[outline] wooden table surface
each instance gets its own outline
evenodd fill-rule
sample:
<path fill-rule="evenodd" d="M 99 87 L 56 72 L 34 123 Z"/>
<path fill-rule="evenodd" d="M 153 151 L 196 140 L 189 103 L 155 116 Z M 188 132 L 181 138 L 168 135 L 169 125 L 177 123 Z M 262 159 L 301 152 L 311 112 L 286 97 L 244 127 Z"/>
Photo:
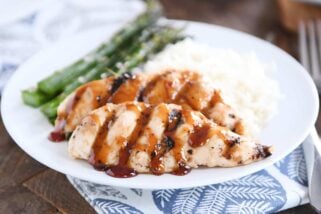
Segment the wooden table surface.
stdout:
<path fill-rule="evenodd" d="M 64 175 L 48 168 L 31 158 L 18 147 L 6 132 L 1 119 L 0 124 L 0 213 L 94 213 L 94 211 L 69 183 Z M 229 1 L 221 0 L 162 0 L 164 7 L 165 15 L 170 18 L 182 19 L 206 22 L 226 26 L 249 33 L 262 38 L 271 40 L 276 44 L 297 58 L 297 35 L 286 31 L 280 26 L 277 6 L 275 1 L 239 0 L 233 0 Z M 309 204 L 285 211 L 281 213 L 315 213 Z M 319 119 L 317 123 L 318 131 L 321 131 L 321 120 Z"/>

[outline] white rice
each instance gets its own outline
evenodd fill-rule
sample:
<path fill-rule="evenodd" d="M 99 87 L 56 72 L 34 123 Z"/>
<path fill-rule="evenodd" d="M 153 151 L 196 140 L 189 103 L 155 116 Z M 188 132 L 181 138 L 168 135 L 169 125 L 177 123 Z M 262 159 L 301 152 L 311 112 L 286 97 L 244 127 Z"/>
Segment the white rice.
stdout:
<path fill-rule="evenodd" d="M 281 96 L 276 82 L 266 75 L 273 71 L 273 66 L 265 64 L 259 61 L 255 54 L 251 53 L 247 54 L 241 54 L 232 50 L 220 49 L 214 49 L 205 45 L 199 44 L 189 39 L 187 39 L 174 45 L 170 45 L 153 59 L 148 62 L 144 68 L 145 72 L 159 72 L 169 68 L 181 70 L 186 69 L 197 71 L 209 77 L 215 87 L 221 90 L 224 101 L 232 106 L 245 121 L 253 135 L 257 135 L 276 112 L 278 100 Z"/>

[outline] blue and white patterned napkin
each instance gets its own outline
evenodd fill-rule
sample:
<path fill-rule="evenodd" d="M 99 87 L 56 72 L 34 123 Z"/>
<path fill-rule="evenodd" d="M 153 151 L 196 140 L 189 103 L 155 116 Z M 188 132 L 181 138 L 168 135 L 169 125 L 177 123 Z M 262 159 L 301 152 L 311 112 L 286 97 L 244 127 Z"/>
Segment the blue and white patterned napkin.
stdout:
<path fill-rule="evenodd" d="M 95 184 L 67 176 L 70 182 L 98 213 L 261 213 L 274 212 L 303 204 L 308 202 L 307 191 L 307 179 L 306 166 L 301 145 L 289 155 L 281 161 L 266 169 L 242 178 L 214 185 L 184 189 L 150 190 L 120 188 Z M 45 7 L 35 13 L 21 20 L 6 26 L 0 26 L 0 90 L 14 70 L 24 61 L 38 50 L 55 41 L 65 36 L 87 30 L 98 25 L 106 25 L 116 22 L 126 22 L 142 10 L 142 4 L 135 0 L 94 0 L 99 6 L 88 6 L 86 1 L 67 0 L 69 1 L 47 0 Z M 127 10 L 123 9 L 125 3 Z M 131 11 L 130 15 L 125 11 Z"/>
<path fill-rule="evenodd" d="M 173 213 L 171 214 L 191 213 L 272 213 L 300 205 L 308 202 L 307 191 L 307 180 L 306 165 L 303 153 L 302 146 L 300 146 L 284 159 L 270 167 L 253 174 L 234 180 L 222 183 L 199 187 L 183 189 L 148 190 L 123 188 L 101 185 L 67 176 L 70 182 L 98 213 L 156 213 Z"/>

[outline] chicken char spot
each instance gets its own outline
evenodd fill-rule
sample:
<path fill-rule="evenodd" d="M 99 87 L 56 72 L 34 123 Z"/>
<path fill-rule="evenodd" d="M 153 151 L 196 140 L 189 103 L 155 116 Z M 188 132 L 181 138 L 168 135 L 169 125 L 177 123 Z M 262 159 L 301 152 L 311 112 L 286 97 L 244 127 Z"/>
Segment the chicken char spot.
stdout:
<path fill-rule="evenodd" d="M 222 156 L 223 156 L 227 159 L 231 159 L 232 157 L 233 150 L 234 146 L 239 145 L 241 142 L 240 137 L 234 137 L 235 136 L 228 138 L 228 139 L 224 137 L 221 138 L 223 141 L 224 139 L 225 147 L 223 151 Z"/>
<path fill-rule="evenodd" d="M 225 141 L 228 146 L 231 147 L 232 147 L 237 144 L 240 144 L 240 138 L 238 135 L 237 137 L 233 137 L 229 139 L 228 139 Z"/>
<path fill-rule="evenodd" d="M 166 131 L 172 131 L 176 129 L 179 124 L 181 120 L 182 115 L 181 112 L 175 109 L 173 110 L 169 113 L 169 119 L 167 129 Z"/>
<path fill-rule="evenodd" d="M 271 151 L 270 147 L 259 144 L 257 144 L 257 153 L 253 159 L 265 158 L 270 156 L 272 154 Z"/>
<path fill-rule="evenodd" d="M 135 78 L 135 74 L 134 76 L 131 72 L 126 72 L 122 74 L 116 79 L 114 81 L 111 88 L 111 94 L 112 94 L 125 82 L 130 79 L 134 79 Z"/>
<path fill-rule="evenodd" d="M 138 94 L 137 101 L 139 102 L 143 102 L 143 101 L 144 97 L 143 99 L 144 95 L 144 87 L 141 87 Z"/>
<path fill-rule="evenodd" d="M 166 147 L 166 151 L 170 151 L 175 145 L 175 143 L 171 137 L 169 136 L 165 136 L 163 141 L 164 141 Z"/>

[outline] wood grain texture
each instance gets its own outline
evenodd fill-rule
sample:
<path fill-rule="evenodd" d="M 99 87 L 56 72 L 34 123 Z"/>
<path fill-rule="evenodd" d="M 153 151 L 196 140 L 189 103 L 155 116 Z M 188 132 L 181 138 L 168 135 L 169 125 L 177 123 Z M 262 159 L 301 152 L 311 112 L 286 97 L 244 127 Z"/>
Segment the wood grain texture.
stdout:
<path fill-rule="evenodd" d="M 47 170 L 43 173 L 41 173 L 34 177 L 23 183 L 23 185 L 33 192 L 40 196 L 58 209 L 61 213 L 71 213 L 69 214 L 76 213 L 74 214 L 81 213 L 87 213 L 85 214 L 95 213 L 94 211 L 80 195 L 71 185 L 68 181 L 66 177 L 60 173 L 56 172 L 52 170 Z"/>
<path fill-rule="evenodd" d="M 245 32 L 270 41 L 277 44 L 281 48 L 297 58 L 297 35 L 282 28 L 279 18 L 279 14 L 280 12 L 275 1 L 268 1 L 242 0 L 238 1 L 234 0 L 227 1 L 223 0 L 174 0 L 176 1 L 168 0 L 160 0 L 163 4 L 165 14 L 168 18 L 198 21 L 224 26 Z"/>
<path fill-rule="evenodd" d="M 76 191 L 66 179 L 65 176 L 50 169 L 44 166 L 30 157 L 19 148 L 11 139 L 3 126 L 2 120 L 0 120 L 0 213 L 83 213 L 79 211 L 86 211 L 86 213 L 95 213 L 88 204 Z M 26 187 L 23 186 L 25 183 Z"/>
<path fill-rule="evenodd" d="M 47 168 L 31 158 L 22 151 L 11 139 L 4 128 L 0 118 L 0 213 L 94 213 L 94 211 L 88 204 L 69 183 L 64 175 Z M 164 11 L 167 17 L 171 18 L 192 20 L 221 25 L 243 31 L 260 37 L 264 39 L 269 39 L 297 58 L 297 34 L 284 30 L 279 22 L 279 14 L 277 5 L 275 1 L 265 0 L 260 1 L 252 0 L 161 0 L 164 6 Z M 310 213 L 314 213 L 313 209 L 309 205 L 305 205 L 282 212 L 283 214 Z M 317 124 L 318 131 L 321 131 L 321 118 L 319 117 Z"/>
<path fill-rule="evenodd" d="M 20 185 L 15 185 L 11 187 L 0 193 L 0 213 L 6 214 L 17 213 L 21 214 L 24 213 L 31 213 L 29 214 L 38 213 L 49 213 L 47 214 L 55 213 L 59 213 L 56 208 L 43 200 L 39 197 Z"/>
<path fill-rule="evenodd" d="M 232 1 L 221 0 L 161 0 L 165 9 L 165 14 L 168 18 L 190 20 L 205 22 L 229 27 L 255 35 L 260 37 L 264 37 L 268 31 L 278 28 L 278 12 L 274 1 L 266 1 L 244 0 L 239 1 L 231 0 Z"/>

